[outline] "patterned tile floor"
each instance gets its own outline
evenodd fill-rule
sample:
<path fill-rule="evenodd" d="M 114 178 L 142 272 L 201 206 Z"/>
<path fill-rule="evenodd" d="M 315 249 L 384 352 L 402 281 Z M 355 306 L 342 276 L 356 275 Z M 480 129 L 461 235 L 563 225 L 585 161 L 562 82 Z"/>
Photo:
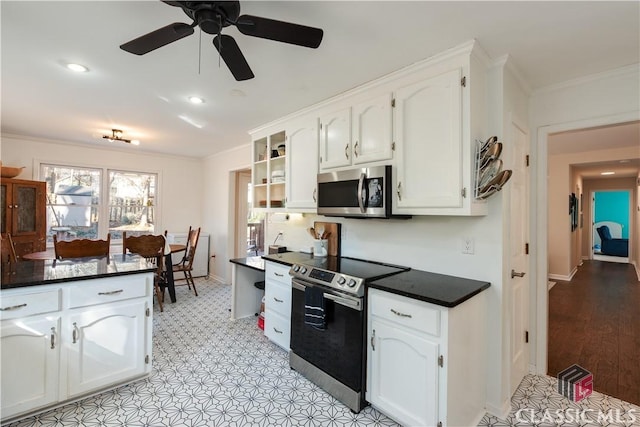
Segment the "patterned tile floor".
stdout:
<path fill-rule="evenodd" d="M 394 422 L 369 406 L 356 414 L 290 368 L 286 352 L 268 341 L 257 327 L 255 318 L 229 321 L 230 286 L 197 279 L 199 296 L 195 297 L 186 287 L 177 287 L 178 303 L 166 303 L 164 313 L 154 311 L 154 370 L 149 378 L 12 423 L 10 427 L 45 426 L 100 426 L 109 427 L 132 426 L 237 426 L 396 426 Z M 554 378 L 527 375 L 512 401 L 513 411 L 505 421 L 486 414 L 479 426 L 597 426 L 602 425 L 623 426 L 640 425 L 640 408 L 596 393 L 578 404 L 574 404 L 555 393 Z M 617 410 L 622 423 L 557 423 L 556 409 L 563 411 L 581 409 L 588 416 L 596 416 L 598 409 Z M 637 421 L 629 422 L 635 410 Z"/>

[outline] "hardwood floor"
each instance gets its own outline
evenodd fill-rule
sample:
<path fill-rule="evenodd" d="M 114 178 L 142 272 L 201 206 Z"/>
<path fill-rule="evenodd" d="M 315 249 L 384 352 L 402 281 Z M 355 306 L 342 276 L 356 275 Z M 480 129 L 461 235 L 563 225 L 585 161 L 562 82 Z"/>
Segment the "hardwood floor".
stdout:
<path fill-rule="evenodd" d="M 574 364 L 578 364 L 593 374 L 595 390 L 635 404 L 640 404 L 640 284 L 632 265 L 597 261 L 585 261 L 574 277 L 570 282 L 559 281 L 549 292 L 549 331 L 548 374 L 554 376 L 564 369 Z"/>

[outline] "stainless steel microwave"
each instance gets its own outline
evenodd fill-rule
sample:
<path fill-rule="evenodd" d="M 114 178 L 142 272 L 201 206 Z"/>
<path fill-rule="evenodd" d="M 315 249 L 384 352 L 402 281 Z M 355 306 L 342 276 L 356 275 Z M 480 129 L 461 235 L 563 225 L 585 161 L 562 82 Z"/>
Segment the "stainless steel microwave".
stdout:
<path fill-rule="evenodd" d="M 365 168 L 358 168 L 317 174 L 317 213 L 326 216 L 376 218 L 391 218 L 392 174 L 392 169 L 390 165 Z"/>

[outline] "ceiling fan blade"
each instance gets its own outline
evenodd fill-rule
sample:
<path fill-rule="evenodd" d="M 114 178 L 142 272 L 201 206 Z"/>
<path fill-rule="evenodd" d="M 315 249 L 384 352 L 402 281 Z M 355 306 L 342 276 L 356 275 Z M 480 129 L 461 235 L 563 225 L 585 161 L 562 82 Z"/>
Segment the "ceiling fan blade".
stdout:
<path fill-rule="evenodd" d="M 191 25 L 180 23 L 173 23 L 130 41 L 121 45 L 120 48 L 128 52 L 138 55 L 143 55 L 149 52 L 178 40 L 195 33 Z"/>
<path fill-rule="evenodd" d="M 174 1 L 162 0 L 163 3 L 173 6 L 179 7 L 183 7 L 184 1 Z"/>
<path fill-rule="evenodd" d="M 296 24 L 260 17 L 249 15 L 242 15 L 237 19 L 236 24 L 239 31 L 243 34 L 311 48 L 317 48 L 321 43 L 323 36 L 323 31 L 322 29 Z"/>
<path fill-rule="evenodd" d="M 236 80 L 241 81 L 254 78 L 254 75 L 239 47 L 233 37 L 226 35 L 218 35 L 213 39 L 213 43 Z"/>

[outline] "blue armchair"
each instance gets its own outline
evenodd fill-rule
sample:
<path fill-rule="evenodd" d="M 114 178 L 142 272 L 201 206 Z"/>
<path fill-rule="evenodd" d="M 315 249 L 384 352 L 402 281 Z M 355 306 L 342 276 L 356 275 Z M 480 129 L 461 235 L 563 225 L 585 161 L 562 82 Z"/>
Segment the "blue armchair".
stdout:
<path fill-rule="evenodd" d="M 611 237 L 610 231 L 608 226 L 604 225 L 596 229 L 600 237 L 601 241 L 601 250 L 602 254 L 614 256 L 624 257 L 628 257 L 628 239 L 615 239 Z"/>

